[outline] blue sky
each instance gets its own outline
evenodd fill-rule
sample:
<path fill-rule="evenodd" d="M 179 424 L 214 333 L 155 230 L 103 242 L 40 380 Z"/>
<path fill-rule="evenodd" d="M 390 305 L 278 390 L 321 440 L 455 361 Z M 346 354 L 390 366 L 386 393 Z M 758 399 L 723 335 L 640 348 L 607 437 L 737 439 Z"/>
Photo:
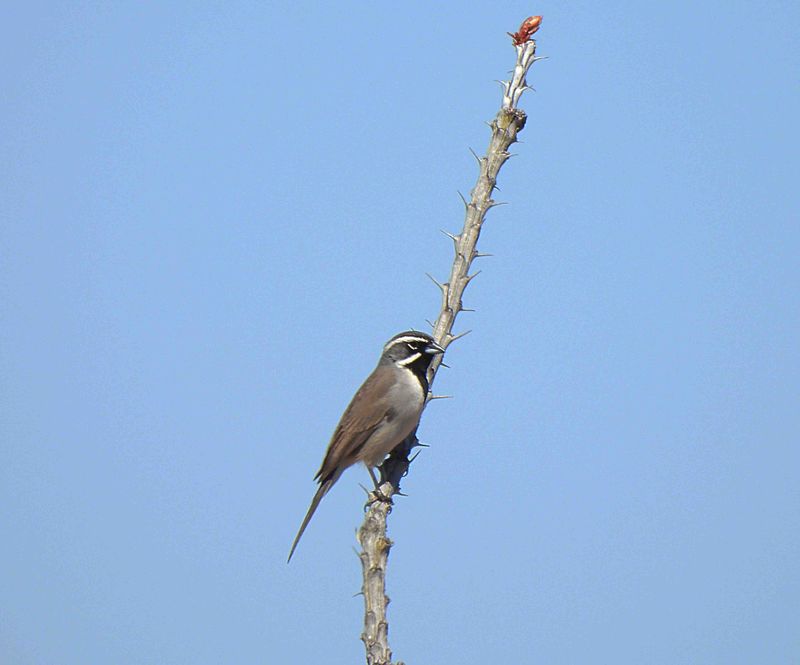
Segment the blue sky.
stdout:
<path fill-rule="evenodd" d="M 491 211 L 481 243 L 483 273 L 470 285 L 457 329 L 474 331 L 451 349 L 436 388 L 455 397 L 431 405 L 419 433 L 429 445 L 415 463 L 391 520 L 390 619 L 394 656 L 410 663 L 788 663 L 800 660 L 799 304 L 798 85 L 800 7 L 792 2 L 555 3 L 301 3 L 5 3 L 0 23 L 0 352 L 0 662 L 10 665 L 362 662 L 360 572 L 353 550 L 367 473 L 350 470 L 320 507 L 289 567 L 285 555 L 314 490 L 312 479 L 337 419 L 390 335 L 435 317 L 440 297 L 424 273 L 446 278 L 452 248 L 439 229 L 458 231 L 463 219 L 457 191 L 468 192 L 477 175 L 468 147 L 482 153 L 501 95 L 496 83 L 514 63 L 506 32 L 530 14 L 544 14 L 531 92 L 522 99 L 530 120 L 498 183 L 507 206 Z"/>

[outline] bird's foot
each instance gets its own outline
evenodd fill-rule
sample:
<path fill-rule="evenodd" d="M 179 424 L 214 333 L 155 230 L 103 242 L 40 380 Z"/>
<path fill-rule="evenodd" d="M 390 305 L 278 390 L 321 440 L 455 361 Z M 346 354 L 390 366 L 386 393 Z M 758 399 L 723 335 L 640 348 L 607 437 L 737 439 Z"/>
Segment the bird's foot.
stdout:
<path fill-rule="evenodd" d="M 377 502 L 385 503 L 389 505 L 393 505 L 393 501 L 391 496 L 388 496 L 382 492 L 379 488 L 376 488 L 370 492 L 368 496 L 367 507 Z"/>

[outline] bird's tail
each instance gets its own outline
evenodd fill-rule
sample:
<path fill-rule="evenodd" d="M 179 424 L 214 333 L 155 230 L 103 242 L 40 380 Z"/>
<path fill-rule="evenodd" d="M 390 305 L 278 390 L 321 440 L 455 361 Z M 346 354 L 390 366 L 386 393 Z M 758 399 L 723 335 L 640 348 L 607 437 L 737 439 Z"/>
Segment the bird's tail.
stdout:
<path fill-rule="evenodd" d="M 335 479 L 329 479 L 321 484 L 314 496 L 312 501 L 293 543 L 286 563 L 290 561 L 299 541 L 319 504 L 322 499 L 334 484 Z"/>

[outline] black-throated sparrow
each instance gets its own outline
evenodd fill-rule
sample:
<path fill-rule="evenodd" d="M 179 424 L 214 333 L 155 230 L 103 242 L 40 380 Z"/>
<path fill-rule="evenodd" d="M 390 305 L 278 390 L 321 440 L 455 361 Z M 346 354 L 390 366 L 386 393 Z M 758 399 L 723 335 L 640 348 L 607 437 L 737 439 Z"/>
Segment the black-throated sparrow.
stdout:
<path fill-rule="evenodd" d="M 378 365 L 358 390 L 343 414 L 330 441 L 321 466 L 315 477 L 320 486 L 314 496 L 289 553 L 290 560 L 301 537 L 321 500 L 348 467 L 362 461 L 367 467 L 377 488 L 378 482 L 372 469 L 381 464 L 387 454 L 408 436 L 418 425 L 428 392 L 427 371 L 434 356 L 445 351 L 428 334 L 415 331 L 405 331 L 394 336 L 384 346 Z"/>

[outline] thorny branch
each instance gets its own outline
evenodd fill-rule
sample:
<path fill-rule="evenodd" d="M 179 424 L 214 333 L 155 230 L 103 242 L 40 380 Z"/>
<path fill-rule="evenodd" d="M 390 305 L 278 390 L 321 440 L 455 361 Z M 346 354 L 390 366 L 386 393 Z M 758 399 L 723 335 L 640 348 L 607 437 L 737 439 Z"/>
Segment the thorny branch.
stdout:
<path fill-rule="evenodd" d="M 457 314 L 464 310 L 462 297 L 468 284 L 478 273 L 469 274 L 472 262 L 481 255 L 476 248 L 486 215 L 491 208 L 501 204 L 491 199 L 500 169 L 510 156 L 508 150 L 526 124 L 526 113 L 517 107 L 522 94 L 527 89 L 526 76 L 531 66 L 536 60 L 536 43 L 530 38 L 540 27 L 542 16 L 533 16 L 525 19 L 517 33 L 509 33 L 516 52 L 516 64 L 510 80 L 501 82 L 503 89 L 502 105 L 496 117 L 490 122 L 491 138 L 485 157 L 477 157 L 480 174 L 467 202 L 464 198 L 465 218 L 461 232 L 456 235 L 444 232 L 453 242 L 455 255 L 448 281 L 441 284 L 431 277 L 441 291 L 442 301 L 440 312 L 433 326 L 433 338 L 445 349 L 465 333 L 455 336 L 452 332 Z M 365 519 L 357 534 L 361 549 L 359 556 L 362 564 L 365 611 L 364 630 L 361 637 L 365 645 L 367 665 L 393 665 L 388 639 L 388 624 L 386 613 L 389 600 L 385 592 L 385 581 L 388 557 L 392 542 L 386 535 L 387 518 L 392 506 L 391 497 L 399 493 L 400 483 L 414 457 L 410 457 L 412 450 L 420 445 L 414 432 L 394 450 L 380 468 L 382 497 L 378 498 L 372 493 L 366 508 Z M 441 356 L 436 356 L 427 375 L 431 386 L 441 362 Z"/>

